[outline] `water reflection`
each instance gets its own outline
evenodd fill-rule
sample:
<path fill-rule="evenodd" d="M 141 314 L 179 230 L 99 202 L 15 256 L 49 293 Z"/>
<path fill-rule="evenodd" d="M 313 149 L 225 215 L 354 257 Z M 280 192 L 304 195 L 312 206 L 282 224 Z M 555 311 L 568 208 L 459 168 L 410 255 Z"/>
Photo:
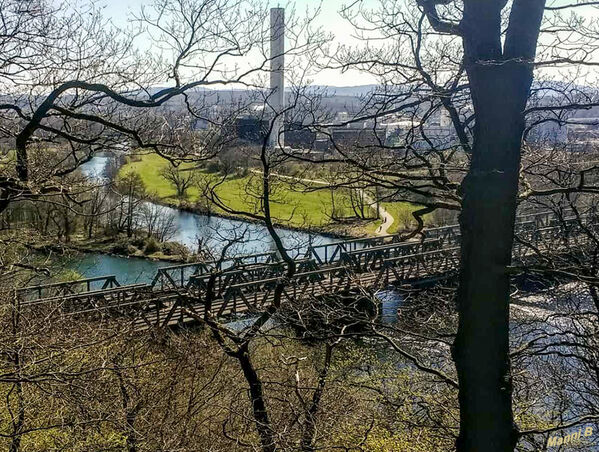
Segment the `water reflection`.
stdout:
<path fill-rule="evenodd" d="M 98 154 L 89 161 L 83 164 L 79 168 L 83 175 L 90 179 L 95 180 L 102 180 L 105 176 L 105 170 L 108 165 L 114 157 L 108 154 Z"/>
<path fill-rule="evenodd" d="M 391 324 L 397 323 L 398 317 L 398 310 L 403 301 L 402 295 L 396 290 L 381 290 L 376 293 L 376 297 L 381 303 L 380 317 L 382 323 Z"/>
<path fill-rule="evenodd" d="M 212 250 L 220 250 L 224 245 L 234 240 L 240 241 L 230 248 L 230 254 L 249 254 L 264 253 L 276 251 L 276 246 L 266 227 L 260 224 L 246 222 L 244 221 L 204 215 L 181 211 L 168 207 L 163 210 L 166 215 L 174 215 L 177 231 L 172 239 L 183 244 L 193 251 L 197 251 L 200 239 L 203 247 Z M 276 228 L 278 233 L 287 249 L 297 249 L 304 253 L 310 244 L 316 245 L 332 243 L 337 241 L 333 238 L 318 234 L 313 234 L 282 228 Z"/>
<path fill-rule="evenodd" d="M 73 259 L 68 266 L 87 278 L 111 275 L 115 275 L 120 284 L 150 283 L 154 277 L 158 269 L 173 264 L 163 261 L 155 261 L 139 258 L 130 258 L 93 253 L 87 253 Z"/>

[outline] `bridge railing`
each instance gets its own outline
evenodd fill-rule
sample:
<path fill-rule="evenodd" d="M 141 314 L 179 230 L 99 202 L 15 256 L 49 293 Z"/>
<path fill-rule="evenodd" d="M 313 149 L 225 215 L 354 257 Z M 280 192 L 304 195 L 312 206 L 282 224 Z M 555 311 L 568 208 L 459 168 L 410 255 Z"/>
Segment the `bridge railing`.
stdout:
<path fill-rule="evenodd" d="M 554 255 L 575 250 L 584 253 L 588 246 L 593 244 L 593 239 L 583 228 L 587 229 L 593 234 L 598 232 L 599 224 L 594 222 L 581 225 L 579 219 L 575 218 L 570 218 L 558 222 L 551 220 L 548 226 L 538 228 L 533 225 L 526 230 L 520 230 L 516 235 L 516 239 L 513 246 L 513 258 L 515 262 L 522 262 L 530 259 L 531 255 L 539 254 L 541 258 L 548 259 L 548 252 Z"/>
<path fill-rule="evenodd" d="M 446 243 L 455 243 L 459 241 L 460 233 L 460 229 L 459 225 L 451 225 L 447 226 L 433 228 L 425 228 L 423 231 L 424 236 L 428 239 L 439 239 Z"/>
<path fill-rule="evenodd" d="M 18 289 L 16 292 L 20 299 L 26 301 L 61 296 L 66 296 L 96 290 L 110 289 L 121 286 L 115 275 L 109 275 L 70 281 L 30 286 Z"/>
<path fill-rule="evenodd" d="M 531 213 L 527 213 L 518 215 L 517 219 L 517 223 L 532 222 L 539 227 L 543 227 L 550 226 L 552 221 L 557 219 L 570 218 L 574 216 L 574 211 L 570 208 L 562 208 L 559 214 L 559 218 L 557 217 L 555 212 L 551 210 Z"/>
<path fill-rule="evenodd" d="M 214 293 L 213 307 L 217 316 L 229 313 L 235 313 L 243 306 L 245 310 L 256 310 L 262 308 L 273 300 L 274 289 L 281 280 L 281 276 L 275 276 L 254 281 L 243 282 L 226 286 L 218 293 Z M 323 292 L 329 287 L 347 278 L 350 272 L 348 268 L 344 266 L 322 268 L 306 271 L 302 271 L 286 282 L 282 297 L 291 300 L 302 294 L 306 294 L 309 289 L 313 292 L 319 288 Z M 197 301 L 203 304 L 205 292 L 200 289 L 195 295 Z"/>
<path fill-rule="evenodd" d="M 444 240 L 439 238 L 435 238 L 417 242 L 412 242 L 398 243 L 366 248 L 359 250 L 346 252 L 342 252 L 340 261 L 352 268 L 352 270 L 358 273 L 365 272 L 376 267 L 380 263 L 386 259 L 390 258 L 416 254 L 432 250 L 443 248 Z"/>
<path fill-rule="evenodd" d="M 334 262 L 338 262 L 340 258 L 340 253 L 349 251 L 353 251 L 364 248 L 381 245 L 386 242 L 390 242 L 398 240 L 399 236 L 395 235 L 385 235 L 368 238 L 359 238 L 340 241 L 327 244 L 317 245 L 308 247 L 305 256 L 306 258 L 313 259 L 318 263 L 322 265 L 330 264 Z"/>
<path fill-rule="evenodd" d="M 93 310 L 100 311 L 104 310 L 117 309 L 135 302 L 140 303 L 140 300 L 147 300 L 151 299 L 152 288 L 147 284 L 133 284 L 131 285 L 121 286 L 108 289 L 92 290 L 92 291 L 59 296 L 35 300 L 25 301 L 21 302 L 21 309 L 26 310 L 42 306 L 49 306 L 53 311 L 62 313 L 64 315 L 70 315 Z"/>
<path fill-rule="evenodd" d="M 187 286 L 192 276 L 208 274 L 215 269 L 219 270 L 234 269 L 242 266 L 273 263 L 279 260 L 277 253 L 272 252 L 238 256 L 216 261 L 199 262 L 169 266 L 158 269 L 157 273 L 151 283 L 152 286 L 159 290 L 164 290 L 168 288 L 183 288 Z"/>
<path fill-rule="evenodd" d="M 209 282 L 212 278 L 212 288 L 214 295 L 218 297 L 223 296 L 230 287 L 240 284 L 250 284 L 254 282 L 266 280 L 283 276 L 288 266 L 283 262 L 271 263 L 245 266 L 244 268 L 230 269 L 210 275 L 212 274 L 195 275 L 190 278 L 189 288 L 193 291 L 207 291 Z M 315 261 L 308 259 L 295 260 L 296 270 L 299 273 L 315 270 L 318 266 Z"/>
<path fill-rule="evenodd" d="M 150 285 L 157 290 L 173 289 L 185 287 L 189 278 L 195 274 L 200 274 L 209 271 L 209 264 L 207 263 L 200 262 L 198 263 L 184 264 L 160 268 L 151 282 Z"/>
<path fill-rule="evenodd" d="M 416 254 L 387 258 L 378 266 L 379 274 L 377 280 L 384 281 L 386 285 L 392 282 L 405 282 L 444 275 L 455 271 L 459 268 L 460 252 L 460 246 L 456 246 L 448 248 L 428 251 Z"/>
<path fill-rule="evenodd" d="M 229 287 L 239 284 L 249 283 L 268 279 L 282 275 L 285 267 L 281 264 L 272 264 L 249 270 L 235 270 L 227 271 L 212 275 L 211 274 L 197 275 L 191 277 L 189 287 L 195 293 L 207 293 L 209 289 L 208 286 L 212 278 L 212 289 L 214 297 L 221 297 Z"/>
<path fill-rule="evenodd" d="M 311 270 L 321 266 L 331 266 L 342 264 L 353 266 L 354 270 L 361 271 L 361 265 L 364 269 L 377 268 L 384 259 L 427 252 L 435 248 L 441 249 L 459 244 L 459 227 L 454 225 L 423 230 L 425 240 L 401 242 L 401 235 L 390 235 L 365 239 L 353 239 L 309 247 L 305 257 L 297 260 L 299 266 L 310 265 Z M 280 259 L 276 252 L 268 252 L 234 257 L 221 261 L 203 262 L 175 265 L 159 269 L 151 284 L 152 289 L 161 291 L 187 288 L 193 277 L 204 276 L 217 269 L 231 275 L 218 277 L 224 282 L 227 277 L 230 285 L 242 280 L 249 281 L 280 274 Z M 573 240 L 579 220 L 575 218 L 557 219 L 551 213 L 544 212 L 517 217 L 516 235 L 534 245 L 545 241 L 551 243 L 564 239 Z M 111 275 L 68 282 L 26 287 L 18 290 L 19 296 L 23 299 L 41 299 L 112 288 L 120 285 L 115 276 Z M 523 249 L 523 244 L 514 250 L 520 254 L 528 252 Z M 248 270 L 248 266 L 267 266 Z M 300 253 L 297 248 L 294 255 Z"/>
<path fill-rule="evenodd" d="M 459 265 L 459 256 L 460 246 L 442 249 L 438 249 L 412 254 L 407 254 L 378 260 L 367 272 L 374 272 L 376 279 L 375 284 L 386 286 L 393 282 L 409 281 L 421 278 L 425 276 L 441 276 L 457 269 Z M 215 297 L 213 303 L 214 314 L 218 316 L 237 312 L 241 310 L 257 310 L 272 302 L 274 289 L 281 280 L 279 275 L 264 279 L 221 286 L 221 291 L 214 293 Z M 347 287 L 352 284 L 353 278 L 364 272 L 359 272 L 346 265 L 323 267 L 314 270 L 301 272 L 286 282 L 282 297 L 291 301 L 308 294 L 319 295 L 331 292 L 333 287 Z M 198 282 L 197 300 L 202 304 L 205 293 L 202 289 L 200 280 L 208 277 L 194 277 Z M 411 249 L 404 246 L 404 250 Z M 359 250 L 365 252 L 369 250 Z"/>
<path fill-rule="evenodd" d="M 380 246 L 387 243 L 402 243 L 402 234 L 393 234 L 389 235 L 367 238 L 359 238 L 340 241 L 322 245 L 310 246 L 306 252 L 306 256 L 317 261 L 321 265 L 331 264 L 340 261 L 342 253 L 351 252 L 372 247 Z M 449 225 L 440 227 L 423 229 L 422 234 L 427 239 L 439 239 L 443 241 L 443 246 L 448 246 L 458 243 L 460 239 L 460 225 Z M 534 225 L 541 227 L 550 225 L 552 220 L 556 221 L 552 212 L 545 211 L 537 213 L 518 216 L 517 220 L 516 231 L 528 225 Z"/>

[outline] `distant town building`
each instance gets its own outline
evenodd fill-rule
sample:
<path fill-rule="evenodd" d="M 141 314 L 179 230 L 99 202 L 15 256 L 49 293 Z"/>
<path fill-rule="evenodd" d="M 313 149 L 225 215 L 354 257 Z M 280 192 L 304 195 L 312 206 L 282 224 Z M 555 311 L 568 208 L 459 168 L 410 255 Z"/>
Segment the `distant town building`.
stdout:
<path fill-rule="evenodd" d="M 569 142 L 578 143 L 592 142 L 596 143 L 599 142 L 599 118 L 571 118 L 566 124 L 568 140 Z"/>
<path fill-rule="evenodd" d="M 248 117 L 250 116 L 236 119 L 235 124 L 236 136 L 240 139 L 250 143 L 259 144 L 263 142 L 267 135 L 269 126 L 268 121 L 262 119 L 258 117 Z"/>

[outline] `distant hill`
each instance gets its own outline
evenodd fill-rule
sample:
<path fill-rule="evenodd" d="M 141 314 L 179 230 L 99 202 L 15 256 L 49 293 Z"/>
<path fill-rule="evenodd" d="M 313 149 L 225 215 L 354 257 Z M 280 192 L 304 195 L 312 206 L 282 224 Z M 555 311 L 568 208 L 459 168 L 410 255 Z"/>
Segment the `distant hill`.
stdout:
<path fill-rule="evenodd" d="M 371 84 L 367 85 L 345 86 L 313 85 L 307 89 L 322 96 L 321 100 L 323 108 L 335 112 L 346 111 L 351 112 L 361 108 L 361 98 L 378 89 L 379 85 Z M 219 87 L 215 88 L 199 87 L 188 92 L 188 99 L 191 104 L 208 106 L 215 105 L 248 104 L 246 103 L 260 102 L 263 97 L 259 90 L 252 89 Z M 0 102 L 15 102 L 26 107 L 32 100 L 26 95 L 20 96 L 0 94 Z M 599 118 L 599 106 L 587 110 L 583 109 L 571 112 L 573 117 L 584 118 Z M 167 102 L 164 108 L 172 111 L 185 110 L 185 100 L 181 95 Z M 564 89 L 572 89 L 572 87 L 564 87 L 558 82 L 537 84 L 535 88 L 554 87 L 557 93 Z M 155 87 L 149 90 L 150 94 L 156 94 L 166 87 Z M 588 91 L 590 87 L 576 87 L 582 91 Z M 548 92 L 547 102 L 551 100 L 552 94 Z M 69 95 L 62 97 L 68 99 Z"/>
<path fill-rule="evenodd" d="M 377 89 L 378 85 L 370 84 L 372 85 L 344 86 L 315 85 L 309 86 L 309 90 L 324 92 L 331 96 L 342 96 L 357 97 L 368 94 Z M 204 93 L 212 95 L 219 95 L 225 97 L 237 97 L 248 92 L 246 89 L 241 88 L 207 88 L 201 87 L 193 90 L 198 93 Z M 150 93 L 154 94 L 165 88 L 161 87 L 157 87 L 150 90 Z"/>
<path fill-rule="evenodd" d="M 378 88 L 378 85 L 369 85 L 347 86 L 342 87 L 322 85 L 316 85 L 312 87 L 315 89 L 324 90 L 331 95 L 357 97 L 365 95 L 370 93 Z"/>
<path fill-rule="evenodd" d="M 204 87 L 188 91 L 188 99 L 191 104 L 218 105 L 236 104 L 234 103 L 244 104 L 254 102 L 260 102 L 263 97 L 258 90 L 232 89 L 220 88 L 216 89 L 202 88 Z M 338 87 L 317 85 L 310 88 L 322 95 L 322 104 L 324 108 L 334 111 L 351 111 L 359 107 L 360 103 L 360 97 L 373 91 L 377 85 L 370 85 L 346 87 Z M 167 108 L 175 110 L 184 108 L 184 100 L 181 96 L 168 102 Z M 150 93 L 154 94 L 163 89 L 159 87 L 151 89 Z"/>

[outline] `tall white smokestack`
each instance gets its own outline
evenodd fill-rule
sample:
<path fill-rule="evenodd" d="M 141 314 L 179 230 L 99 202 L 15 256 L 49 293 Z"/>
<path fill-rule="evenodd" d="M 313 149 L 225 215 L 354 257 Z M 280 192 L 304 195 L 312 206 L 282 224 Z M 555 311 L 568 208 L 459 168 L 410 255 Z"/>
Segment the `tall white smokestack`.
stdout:
<path fill-rule="evenodd" d="M 284 8 L 272 8 L 270 16 L 271 24 L 271 69 L 270 78 L 271 92 L 268 101 L 275 115 L 279 115 L 273 125 L 271 136 L 269 138 L 269 143 L 271 147 L 279 146 L 284 146 L 284 137 L 283 133 L 284 121 L 282 114 L 285 107 L 284 73 L 285 33 L 285 12 Z"/>

